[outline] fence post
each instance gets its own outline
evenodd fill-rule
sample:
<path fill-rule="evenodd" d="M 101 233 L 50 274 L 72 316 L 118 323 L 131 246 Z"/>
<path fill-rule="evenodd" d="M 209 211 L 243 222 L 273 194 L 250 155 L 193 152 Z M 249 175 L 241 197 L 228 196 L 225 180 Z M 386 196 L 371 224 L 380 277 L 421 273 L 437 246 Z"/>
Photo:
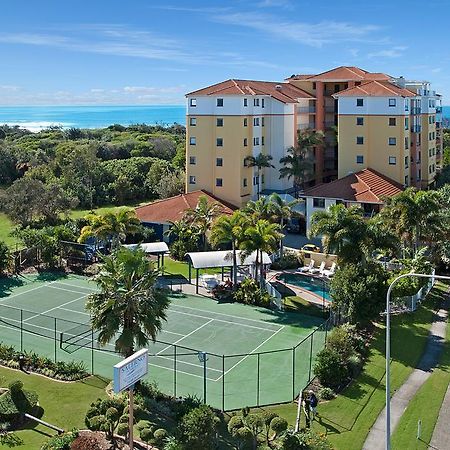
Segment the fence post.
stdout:
<path fill-rule="evenodd" d="M 20 309 L 20 347 L 22 353 L 23 351 L 23 311 L 24 310 Z"/>
<path fill-rule="evenodd" d="M 222 355 L 222 411 L 225 411 L 225 355 Z"/>
<path fill-rule="evenodd" d="M 91 374 L 94 375 L 94 331 L 92 327 L 91 328 Z"/>
<path fill-rule="evenodd" d="M 174 345 L 174 395 L 176 398 L 177 394 L 177 347 L 178 346 Z"/>
<path fill-rule="evenodd" d="M 308 383 L 311 379 L 312 364 L 312 360 L 313 354 L 312 356 L 313 350 L 313 339 L 315 331 L 312 334 L 311 332 L 311 336 L 310 353 L 310 359 L 309 372 Z"/>
<path fill-rule="evenodd" d="M 295 399 L 295 355 L 296 347 L 293 347 L 292 350 L 292 398 Z"/>
<path fill-rule="evenodd" d="M 54 321 L 54 360 L 56 364 L 57 358 L 57 343 L 58 339 L 57 334 L 57 319 L 55 316 Z"/>
<path fill-rule="evenodd" d="M 260 402 L 260 353 L 257 353 L 257 396 L 256 400 L 257 400 L 256 406 L 259 406 Z"/>

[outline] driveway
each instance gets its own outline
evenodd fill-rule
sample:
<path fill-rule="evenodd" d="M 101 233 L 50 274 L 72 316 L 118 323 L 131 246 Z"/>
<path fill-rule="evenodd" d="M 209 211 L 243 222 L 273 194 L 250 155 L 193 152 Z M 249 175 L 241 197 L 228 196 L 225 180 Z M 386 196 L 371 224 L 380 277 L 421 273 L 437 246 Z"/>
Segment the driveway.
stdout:
<path fill-rule="evenodd" d="M 293 248 L 298 249 L 302 248 L 306 244 L 310 243 L 314 244 L 318 246 L 322 249 L 321 240 L 316 238 L 310 239 L 303 235 L 294 233 L 287 233 L 283 241 L 284 246 Z"/>

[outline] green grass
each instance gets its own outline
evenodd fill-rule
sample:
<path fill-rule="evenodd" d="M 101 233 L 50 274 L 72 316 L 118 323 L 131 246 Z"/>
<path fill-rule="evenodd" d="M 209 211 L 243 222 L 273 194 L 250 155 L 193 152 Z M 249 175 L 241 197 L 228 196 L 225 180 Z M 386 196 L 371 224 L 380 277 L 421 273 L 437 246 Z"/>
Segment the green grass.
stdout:
<path fill-rule="evenodd" d="M 187 279 L 188 279 L 189 275 L 189 267 L 187 263 L 182 261 L 178 261 L 173 259 L 169 257 L 164 257 L 164 268 L 165 274 L 175 275 L 179 275 Z M 214 268 L 212 269 L 203 269 L 200 271 L 200 275 L 205 274 L 221 274 L 221 268 Z M 193 267 L 191 275 L 193 279 L 196 277 L 196 271 Z M 227 273 L 227 269 L 225 267 L 225 273 Z"/>
<path fill-rule="evenodd" d="M 17 242 L 17 240 L 9 235 L 13 229 L 14 228 L 13 224 L 7 216 L 6 214 L 2 213 L 0 213 L 0 241 L 4 241 L 10 248 L 15 248 L 15 246 Z"/>
<path fill-rule="evenodd" d="M 436 368 L 428 379 L 421 387 L 409 404 L 393 434 L 392 439 L 392 448 L 397 449 L 426 450 L 431 439 L 438 417 L 441 406 L 447 389 L 450 382 L 450 326 L 447 326 L 446 335 L 446 339 L 438 368 Z M 418 419 L 422 422 L 420 439 L 416 438 Z"/>
<path fill-rule="evenodd" d="M 363 371 L 354 382 L 332 401 L 319 404 L 320 420 L 313 423 L 312 428 L 318 432 L 325 433 L 334 447 L 339 450 L 360 450 L 370 429 L 385 405 L 385 329 L 381 325 L 376 331 L 367 362 Z M 420 359 L 425 347 L 435 308 L 443 298 L 446 287 L 438 284 L 431 292 L 422 306 L 414 314 L 406 314 L 393 317 L 392 322 L 391 340 L 392 344 L 391 353 L 392 357 L 391 370 L 391 394 L 401 386 L 410 374 Z M 274 407 L 275 411 L 286 418 L 293 424 L 296 416 L 296 405 L 291 404 Z"/>
<path fill-rule="evenodd" d="M 39 397 L 39 404 L 44 410 L 42 419 L 52 424 L 67 430 L 84 427 L 84 416 L 91 402 L 100 397 L 106 397 L 105 389 L 106 383 L 101 378 L 91 377 L 83 381 L 72 383 L 65 383 L 53 381 L 38 375 L 27 374 L 6 368 L 0 367 L 0 386 L 7 386 L 12 380 L 21 380 L 26 390 L 36 391 Z M 29 422 L 25 429 L 19 430 L 17 434 L 23 439 L 25 445 L 19 448 L 30 449 L 39 449 L 43 443 L 57 433 L 46 427 Z M 8 447 L 0 445 L 0 449 Z"/>
<path fill-rule="evenodd" d="M 310 302 L 298 296 L 290 296 L 284 298 L 284 305 L 287 310 L 322 318 L 326 319 L 328 315 L 327 311 L 324 312 L 321 308 Z"/>

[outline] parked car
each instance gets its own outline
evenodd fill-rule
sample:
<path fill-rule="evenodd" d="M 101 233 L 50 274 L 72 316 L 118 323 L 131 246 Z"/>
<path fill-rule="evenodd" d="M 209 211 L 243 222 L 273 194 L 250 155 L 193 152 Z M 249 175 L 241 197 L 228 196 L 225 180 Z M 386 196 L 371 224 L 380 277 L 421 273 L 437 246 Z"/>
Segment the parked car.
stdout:
<path fill-rule="evenodd" d="M 302 248 L 303 251 L 306 252 L 321 252 L 321 248 L 314 244 L 305 244 Z"/>

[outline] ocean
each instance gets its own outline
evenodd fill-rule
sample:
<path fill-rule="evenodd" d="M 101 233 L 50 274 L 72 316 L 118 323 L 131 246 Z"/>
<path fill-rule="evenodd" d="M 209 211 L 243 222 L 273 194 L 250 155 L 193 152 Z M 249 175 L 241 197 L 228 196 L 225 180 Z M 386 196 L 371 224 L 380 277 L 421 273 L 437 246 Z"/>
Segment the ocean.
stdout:
<path fill-rule="evenodd" d="M 171 106 L 161 105 L 153 106 L 54 106 L 4 107 L 0 106 L 0 124 L 17 125 L 32 131 L 38 131 L 53 125 L 61 126 L 65 128 L 102 128 L 114 124 L 129 125 L 138 123 L 169 125 L 176 123 L 185 125 L 185 119 L 186 109 L 184 105 L 175 105 Z"/>
<path fill-rule="evenodd" d="M 17 125 L 32 131 L 38 131 L 52 125 L 57 125 L 66 128 L 101 128 L 114 124 L 129 125 L 139 123 L 169 125 L 176 123 L 185 125 L 185 118 L 186 110 L 184 105 L 176 105 L 170 106 L 160 105 L 152 106 L 58 106 L 0 107 L 0 124 Z M 443 117 L 450 119 L 450 106 L 443 106 Z"/>

